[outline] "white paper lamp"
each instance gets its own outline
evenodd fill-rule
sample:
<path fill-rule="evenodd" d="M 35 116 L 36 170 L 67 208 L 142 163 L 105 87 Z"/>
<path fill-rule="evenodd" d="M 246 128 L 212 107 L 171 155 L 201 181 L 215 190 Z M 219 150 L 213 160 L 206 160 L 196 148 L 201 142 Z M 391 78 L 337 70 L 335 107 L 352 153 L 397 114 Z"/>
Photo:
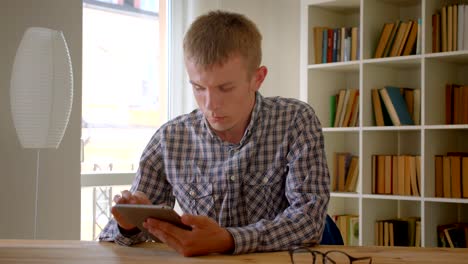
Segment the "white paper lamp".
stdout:
<path fill-rule="evenodd" d="M 73 82 L 71 61 L 67 45 L 62 32 L 46 28 L 32 27 L 26 30 L 17 51 L 12 71 L 10 93 L 12 115 L 18 138 L 23 148 L 58 148 L 67 126 L 71 110 L 73 97 Z"/>
<path fill-rule="evenodd" d="M 62 32 L 40 27 L 31 27 L 26 30 L 17 50 L 12 70 L 10 92 L 10 99 L 12 116 L 17 135 L 23 148 L 37 149 L 36 167 L 34 229 L 34 240 L 37 234 L 39 175 L 39 166 L 40 148 L 58 148 L 66 129 L 71 111 L 73 96 L 73 86 L 72 65 L 67 45 Z"/>

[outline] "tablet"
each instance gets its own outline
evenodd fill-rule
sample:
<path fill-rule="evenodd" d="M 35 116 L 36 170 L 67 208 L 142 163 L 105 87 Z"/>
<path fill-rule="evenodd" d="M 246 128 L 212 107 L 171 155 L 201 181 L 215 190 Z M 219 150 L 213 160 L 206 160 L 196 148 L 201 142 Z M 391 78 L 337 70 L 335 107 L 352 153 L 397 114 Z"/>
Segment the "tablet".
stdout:
<path fill-rule="evenodd" d="M 156 241 L 161 241 L 154 236 L 143 227 L 143 222 L 148 218 L 154 218 L 163 221 L 168 222 L 181 228 L 187 230 L 191 230 L 191 227 L 186 225 L 182 223 L 180 217 L 171 207 L 158 205 L 127 204 L 117 204 L 113 207 L 130 223 L 136 226 L 150 237 Z"/>

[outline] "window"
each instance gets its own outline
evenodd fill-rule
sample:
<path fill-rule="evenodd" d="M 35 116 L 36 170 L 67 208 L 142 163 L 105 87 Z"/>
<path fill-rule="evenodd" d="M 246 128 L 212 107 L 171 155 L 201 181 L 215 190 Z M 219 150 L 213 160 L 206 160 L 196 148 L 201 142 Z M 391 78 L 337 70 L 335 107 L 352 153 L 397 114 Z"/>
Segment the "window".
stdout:
<path fill-rule="evenodd" d="M 81 240 L 95 240 L 110 217 L 109 210 L 112 204 L 112 197 L 123 189 L 128 189 L 136 171 L 141 153 L 153 134 L 168 118 L 168 107 L 166 33 L 166 0 L 83 0 L 83 76 L 81 162 L 82 184 L 82 213 Z"/>

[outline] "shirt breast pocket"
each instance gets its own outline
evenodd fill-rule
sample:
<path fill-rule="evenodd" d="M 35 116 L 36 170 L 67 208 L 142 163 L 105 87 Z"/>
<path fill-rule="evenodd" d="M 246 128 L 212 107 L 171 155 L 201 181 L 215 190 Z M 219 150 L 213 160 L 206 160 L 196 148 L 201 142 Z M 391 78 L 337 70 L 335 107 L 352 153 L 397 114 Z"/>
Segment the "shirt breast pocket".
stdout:
<path fill-rule="evenodd" d="M 213 187 L 212 183 L 191 183 L 177 182 L 173 184 L 173 188 L 174 194 L 181 207 L 182 211 L 195 215 L 201 215 L 208 216 L 216 220 L 216 213 L 214 205 L 213 194 Z"/>
<path fill-rule="evenodd" d="M 250 175 L 245 179 L 243 188 L 244 202 L 247 209 L 247 214 L 249 218 L 249 223 L 253 223 L 263 219 L 272 220 L 281 212 L 285 209 L 287 202 L 284 191 L 285 181 L 285 174 L 283 169 L 275 167 L 261 173 L 257 173 Z"/>

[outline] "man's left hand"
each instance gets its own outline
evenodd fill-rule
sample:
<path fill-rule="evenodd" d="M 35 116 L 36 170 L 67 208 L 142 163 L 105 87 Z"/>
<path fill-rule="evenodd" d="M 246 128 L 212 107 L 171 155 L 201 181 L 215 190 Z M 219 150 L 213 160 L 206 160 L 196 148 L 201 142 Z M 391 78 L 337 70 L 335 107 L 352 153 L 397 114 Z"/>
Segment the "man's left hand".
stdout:
<path fill-rule="evenodd" d="M 203 255 L 211 253 L 225 253 L 234 250 L 234 241 L 231 235 L 226 229 L 222 228 L 211 218 L 204 216 L 198 216 L 185 214 L 181 218 L 182 222 L 187 225 L 192 227 L 191 231 L 184 230 L 169 223 L 155 219 L 149 218 L 142 224 L 148 231 L 181 254 L 187 257 L 190 256 Z"/>

